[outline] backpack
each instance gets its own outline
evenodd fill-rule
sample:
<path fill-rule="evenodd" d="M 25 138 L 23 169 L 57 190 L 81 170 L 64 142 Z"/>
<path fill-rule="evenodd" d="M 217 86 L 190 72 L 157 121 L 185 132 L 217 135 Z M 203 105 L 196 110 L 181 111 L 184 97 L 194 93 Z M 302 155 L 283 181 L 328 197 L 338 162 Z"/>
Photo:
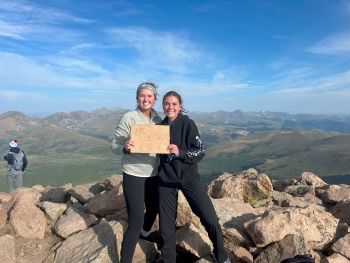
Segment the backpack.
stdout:
<path fill-rule="evenodd" d="M 303 255 L 298 255 L 293 258 L 288 258 L 283 260 L 281 263 L 315 263 L 315 260 L 313 259 L 311 254 L 307 254 Z"/>
<path fill-rule="evenodd" d="M 24 153 L 23 153 L 21 149 L 18 153 L 10 152 L 9 153 L 13 155 L 14 159 L 13 161 L 12 168 L 15 170 L 22 170 L 23 164 Z"/>

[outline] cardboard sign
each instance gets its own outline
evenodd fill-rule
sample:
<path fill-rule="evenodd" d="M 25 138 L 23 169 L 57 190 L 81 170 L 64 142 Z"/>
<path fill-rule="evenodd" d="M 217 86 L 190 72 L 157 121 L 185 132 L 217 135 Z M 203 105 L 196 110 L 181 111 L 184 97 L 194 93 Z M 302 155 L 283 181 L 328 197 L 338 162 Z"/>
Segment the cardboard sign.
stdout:
<path fill-rule="evenodd" d="M 170 144 L 170 126 L 164 125 L 135 124 L 131 125 L 131 139 L 135 142 L 135 146 L 131 148 L 131 153 L 153 153 L 168 154 L 169 152 L 166 147 Z"/>

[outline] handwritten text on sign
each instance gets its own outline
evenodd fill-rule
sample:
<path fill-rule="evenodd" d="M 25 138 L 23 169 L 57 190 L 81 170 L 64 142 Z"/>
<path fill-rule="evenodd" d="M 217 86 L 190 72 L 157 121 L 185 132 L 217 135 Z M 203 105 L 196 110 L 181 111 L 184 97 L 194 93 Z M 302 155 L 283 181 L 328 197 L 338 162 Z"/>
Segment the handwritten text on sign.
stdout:
<path fill-rule="evenodd" d="M 131 128 L 131 139 L 135 142 L 135 146 L 131 148 L 131 153 L 161 153 L 166 154 L 170 152 L 166 148 L 170 143 L 170 131 L 169 126 L 158 125 L 138 124 L 134 124 Z"/>

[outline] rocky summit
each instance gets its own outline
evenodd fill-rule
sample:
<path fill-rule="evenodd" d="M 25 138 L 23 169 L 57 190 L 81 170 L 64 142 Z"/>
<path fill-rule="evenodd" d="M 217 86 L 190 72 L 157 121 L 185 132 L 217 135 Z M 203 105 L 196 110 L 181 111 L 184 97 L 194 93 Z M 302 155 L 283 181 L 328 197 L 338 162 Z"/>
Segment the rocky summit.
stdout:
<path fill-rule="evenodd" d="M 259 173 L 254 169 L 249 169 L 236 174 L 224 173 L 216 179 L 204 186 L 212 201 L 217 213 L 225 243 L 231 262 L 253 263 L 279 263 L 283 260 L 298 255 L 311 254 L 316 263 L 335 263 L 350 262 L 350 185 L 328 185 L 317 175 L 307 172 L 302 173 L 299 178 L 280 180 L 271 180 L 267 174 Z M 45 187 L 38 185 L 28 188 L 20 188 L 11 193 L 0 193 L 0 262 L 15 263 L 37 262 L 50 263 L 97 262 L 102 263 L 119 262 L 121 242 L 128 223 L 128 218 L 124 201 L 121 175 L 112 175 L 98 182 L 73 186 L 69 184 L 59 187 Z M 177 262 L 214 262 L 211 254 L 213 248 L 205 230 L 198 219 L 192 212 L 184 196 L 179 191 L 177 221 Z M 139 239 L 135 252 L 133 262 L 160 262 L 160 253 L 158 245 Z M 157 220 L 152 229 L 153 234 L 159 235 Z"/>

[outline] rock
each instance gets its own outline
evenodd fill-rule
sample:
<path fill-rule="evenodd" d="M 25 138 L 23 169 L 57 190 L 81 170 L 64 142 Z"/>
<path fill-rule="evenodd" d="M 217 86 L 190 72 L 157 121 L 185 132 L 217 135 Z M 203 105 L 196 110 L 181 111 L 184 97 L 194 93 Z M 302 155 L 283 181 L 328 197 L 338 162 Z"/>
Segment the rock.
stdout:
<path fill-rule="evenodd" d="M 301 236 L 290 234 L 285 236 L 282 240 L 275 242 L 265 248 L 259 255 L 255 260 L 254 263 L 263 263 L 267 262 L 272 263 L 279 263 L 287 258 L 292 258 L 296 255 L 303 255 L 309 253 L 309 248 L 304 238 Z"/>
<path fill-rule="evenodd" d="M 340 185 L 327 185 L 325 186 L 317 189 L 316 192 L 319 197 L 326 203 L 333 205 L 342 200 L 346 200 L 350 199 L 350 186 Z"/>
<path fill-rule="evenodd" d="M 253 263 L 253 257 L 245 248 L 231 244 L 227 247 L 229 259 L 232 261 L 230 262 L 241 263 Z"/>
<path fill-rule="evenodd" d="M 45 201 L 37 204 L 37 207 L 41 209 L 45 214 L 47 218 L 52 224 L 67 210 L 68 206 L 66 204 L 47 202 L 49 201 Z"/>
<path fill-rule="evenodd" d="M 349 232 L 350 232 L 349 225 L 345 224 L 347 223 L 341 223 L 340 221 L 337 227 L 336 234 L 336 235 L 333 241 L 336 240 L 337 240 L 343 237 Z"/>
<path fill-rule="evenodd" d="M 106 191 L 110 191 L 114 188 L 118 188 L 118 191 L 122 191 L 122 189 L 123 175 L 110 175 L 102 180 L 102 181 L 98 183 L 98 187 L 100 192 Z"/>
<path fill-rule="evenodd" d="M 114 222 L 102 223 L 80 232 L 77 234 L 67 238 L 58 248 L 55 253 L 55 263 L 78 262 L 105 263 L 120 262 L 120 251 L 122 238 L 127 226 L 127 222 Z M 134 253 L 133 262 L 154 262 L 157 256 L 157 251 L 154 244 L 143 240 L 139 240 Z"/>
<path fill-rule="evenodd" d="M 119 211 L 118 211 L 113 215 L 111 220 L 121 221 L 125 221 L 128 222 L 128 218 L 127 209 L 125 208 L 123 209 Z"/>
<path fill-rule="evenodd" d="M 296 254 L 312 254 L 316 262 L 350 262 L 349 255 L 349 197 L 350 185 L 326 185 L 317 176 L 310 173 L 303 173 L 299 178 L 277 181 L 271 181 L 266 174 L 260 174 L 254 169 L 249 169 L 234 175 L 224 174 L 207 186 L 207 192 L 216 197 L 211 199 L 221 227 L 225 246 L 232 262 L 278 262 L 287 257 L 292 257 Z M 121 243 L 127 227 L 128 217 L 124 201 L 121 175 L 112 175 L 99 182 L 80 185 L 73 187 L 69 184 L 56 188 L 37 185 L 30 188 L 20 188 L 11 193 L 0 193 L 0 261 L 25 263 L 30 262 L 56 263 L 61 262 L 119 262 Z M 212 245 L 205 230 L 197 216 L 193 213 L 181 191 L 179 190 L 176 226 L 178 262 L 191 262 L 214 263 L 211 253 Z M 159 254 L 155 244 L 139 239 L 134 254 L 133 262 L 160 262 Z M 158 217 L 150 230 L 153 234 L 159 235 Z M 52 233 L 47 226 L 48 222 L 51 227 Z M 1 246 L 1 242 L 7 243 Z"/>
<path fill-rule="evenodd" d="M 73 234 L 82 230 L 89 228 L 89 227 L 98 223 L 98 219 L 94 216 L 92 215 L 86 214 L 76 209 L 70 208 L 68 208 L 64 214 L 57 220 L 52 228 L 53 231 L 58 235 L 64 238 L 66 238 L 72 234 Z"/>
<path fill-rule="evenodd" d="M 332 254 L 332 255 L 322 259 L 320 262 L 321 263 L 349 263 L 350 261 L 345 257 L 337 253 L 336 253 Z"/>
<path fill-rule="evenodd" d="M 310 206 L 319 211 L 326 211 L 326 208 L 320 205 L 315 204 L 310 202 L 305 201 L 305 198 L 301 197 L 297 197 L 293 198 L 290 198 L 286 199 L 281 202 L 281 207 L 292 207 L 305 208 L 308 206 Z"/>
<path fill-rule="evenodd" d="M 70 198 L 71 197 L 69 193 L 68 194 L 68 190 L 72 188 L 72 184 L 66 184 L 66 185 L 59 187 L 47 187 L 40 191 L 42 196 L 41 199 L 41 201 L 47 201 L 55 203 L 66 203 Z"/>
<path fill-rule="evenodd" d="M 321 178 L 314 174 L 310 172 L 303 172 L 300 177 L 301 177 L 301 179 L 305 181 L 307 185 L 313 186 L 316 187 L 322 187 L 328 184 L 321 179 Z"/>
<path fill-rule="evenodd" d="M 226 173 L 223 174 L 206 186 L 206 190 L 209 196 L 213 198 L 233 197 L 239 199 L 243 200 L 243 191 L 244 181 L 239 178 L 234 179 L 233 175 Z M 234 190 L 237 189 L 237 191 Z"/>
<path fill-rule="evenodd" d="M 1 204 L 5 204 L 12 198 L 12 194 L 10 193 L 8 193 L 0 192 L 0 202 Z"/>
<path fill-rule="evenodd" d="M 254 205 L 257 201 L 265 199 L 272 197 L 273 191 L 273 187 L 271 181 L 266 174 L 258 174 L 252 170 L 249 172 L 244 172 L 234 176 L 226 173 L 222 175 L 217 179 L 216 179 L 206 186 L 209 195 L 213 198 L 233 197 L 241 200 L 247 203 Z"/>
<path fill-rule="evenodd" d="M 340 254 L 350 260 L 350 233 L 339 239 L 331 245 L 330 249 L 332 252 Z"/>
<path fill-rule="evenodd" d="M 316 197 L 315 194 L 306 193 L 303 197 L 296 197 L 296 199 L 300 199 L 303 200 L 308 203 L 312 203 L 317 205 L 321 205 L 323 204 L 322 200 Z"/>
<path fill-rule="evenodd" d="M 68 193 L 75 198 L 82 204 L 84 204 L 86 203 L 97 194 L 100 193 L 98 185 L 98 183 L 90 183 L 86 184 L 78 185 L 68 190 Z"/>
<path fill-rule="evenodd" d="M 292 180 L 286 179 L 282 179 L 284 180 L 272 180 L 273 189 L 276 191 L 280 192 L 284 192 L 284 191 L 287 186 L 294 185 L 294 182 Z"/>
<path fill-rule="evenodd" d="M 315 195 L 315 187 L 306 185 L 294 185 L 290 186 L 287 186 L 284 191 L 289 194 L 295 197 L 305 196 L 307 194 Z"/>
<path fill-rule="evenodd" d="M 4 234 L 6 235 L 1 236 L 0 239 L 0 262 L 9 263 L 14 263 L 16 262 L 15 247 L 15 243 L 14 238 L 10 235 Z"/>
<path fill-rule="evenodd" d="M 207 234 L 208 233 L 203 233 L 197 228 L 193 224 L 187 223 L 183 227 L 176 232 L 177 250 L 183 252 L 184 254 L 188 254 L 193 255 L 199 258 L 202 258 L 210 255 L 213 248 L 212 244 Z"/>
<path fill-rule="evenodd" d="M 258 218 L 248 221 L 244 225 L 257 247 L 264 247 L 274 242 L 281 240 L 289 234 L 293 234 L 303 236 L 311 248 L 317 250 L 325 250 L 335 236 L 338 223 L 338 219 L 335 219 L 330 213 L 317 211 L 311 207 L 301 208 L 302 209 L 296 208 L 288 209 L 277 211 L 272 211 Z"/>
<path fill-rule="evenodd" d="M 105 191 L 101 193 L 96 194 L 95 196 L 91 198 L 89 202 L 85 204 L 85 206 L 91 214 L 92 214 L 103 217 L 109 214 L 114 214 L 123 209 L 126 207 L 124 196 L 123 194 L 119 194 L 119 189 L 117 188 L 113 188 L 113 189 L 109 191 Z"/>
<path fill-rule="evenodd" d="M 280 207 L 284 201 L 288 200 L 293 199 L 293 196 L 287 193 L 283 192 L 281 192 L 274 190 L 273 193 L 272 197 L 275 202 L 277 202 L 277 203 Z"/>
<path fill-rule="evenodd" d="M 336 218 L 340 219 L 340 222 L 344 222 L 350 225 L 350 199 L 346 200 L 341 200 L 333 207 L 329 209 L 329 212 Z"/>
<path fill-rule="evenodd" d="M 9 216 L 17 201 L 23 197 L 23 195 L 25 199 L 29 199 L 32 200 L 32 204 L 36 204 L 36 203 L 40 202 L 41 194 L 40 192 L 34 189 L 26 188 L 16 188 L 11 194 L 11 198 L 6 204 L 3 208 L 4 210 L 8 215 Z"/>
<path fill-rule="evenodd" d="M 38 208 L 34 204 L 35 199 L 35 195 L 30 194 L 23 192 L 17 196 L 17 199 L 13 206 L 13 209 L 10 213 L 10 223 L 18 235 L 24 238 L 33 239 L 43 239 L 44 237 L 47 221 L 45 216 L 43 212 Z"/>
<path fill-rule="evenodd" d="M 0 229 L 1 229 L 6 225 L 7 221 L 7 213 L 2 209 L 0 209 Z"/>
<path fill-rule="evenodd" d="M 219 219 L 219 222 L 222 227 L 223 235 L 226 241 L 233 244 L 247 248 L 254 245 L 254 244 L 247 231 L 243 226 L 245 222 L 256 218 L 255 210 L 248 204 L 238 199 L 232 198 L 223 198 L 219 199 L 212 199 L 213 204 Z"/>
<path fill-rule="evenodd" d="M 106 223 L 101 223 L 67 238 L 57 249 L 55 253 L 55 263 L 78 262 L 102 262 L 106 263 L 111 262 L 119 262 L 119 256 L 117 252 L 116 241 L 116 235 L 115 231 L 117 230 L 116 223 L 112 224 Z"/>

